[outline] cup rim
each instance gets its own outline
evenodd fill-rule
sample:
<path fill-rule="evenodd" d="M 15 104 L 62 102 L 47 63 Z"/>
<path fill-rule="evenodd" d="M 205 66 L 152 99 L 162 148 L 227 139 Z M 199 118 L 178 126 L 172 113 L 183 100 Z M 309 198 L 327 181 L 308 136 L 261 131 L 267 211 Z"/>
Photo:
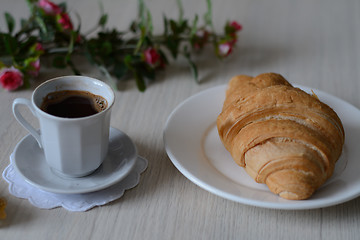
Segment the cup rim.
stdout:
<path fill-rule="evenodd" d="M 45 81 L 36 87 L 32 94 L 31 100 L 32 104 L 39 114 L 40 114 L 45 117 L 52 119 L 66 121 L 79 121 L 88 119 L 96 117 L 106 113 L 107 112 L 111 109 L 115 102 L 115 93 L 113 89 L 106 83 L 98 79 L 91 77 L 87 76 L 71 75 L 64 75 L 66 76 L 61 76 L 50 79 Z M 108 105 L 107 108 L 95 114 L 83 117 L 69 118 L 52 115 L 42 110 L 35 102 L 35 96 L 38 91 L 43 87 L 51 82 L 57 81 L 66 78 L 73 78 L 77 79 L 84 78 L 91 81 L 104 86 L 109 90 L 111 97 L 110 97 L 112 100 L 109 104 L 109 99 L 105 99 L 108 101 Z"/>

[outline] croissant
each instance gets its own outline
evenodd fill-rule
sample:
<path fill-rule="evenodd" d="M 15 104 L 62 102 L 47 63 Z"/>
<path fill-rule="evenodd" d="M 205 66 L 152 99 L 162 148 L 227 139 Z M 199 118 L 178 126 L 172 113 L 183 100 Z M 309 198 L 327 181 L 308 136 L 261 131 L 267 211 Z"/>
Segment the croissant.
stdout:
<path fill-rule="evenodd" d="M 284 77 L 275 73 L 265 73 L 254 77 L 243 75 L 233 77 L 229 82 L 222 110 L 217 119 L 217 125 L 219 136 L 223 144 L 237 164 L 245 169 L 248 174 L 258 183 L 265 183 L 272 192 L 285 199 L 298 200 L 307 199 L 328 179 L 332 176 L 336 161 L 340 158 L 345 137 L 344 129 L 340 119 L 333 109 L 318 99 L 316 95 L 311 95 L 298 88 L 293 87 Z"/>

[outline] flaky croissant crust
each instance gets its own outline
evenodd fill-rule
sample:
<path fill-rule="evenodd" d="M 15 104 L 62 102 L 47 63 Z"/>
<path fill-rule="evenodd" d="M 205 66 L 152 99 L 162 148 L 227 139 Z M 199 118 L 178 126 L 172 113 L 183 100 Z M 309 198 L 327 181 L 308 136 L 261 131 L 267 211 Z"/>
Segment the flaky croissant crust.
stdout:
<path fill-rule="evenodd" d="M 277 73 L 265 73 L 254 77 L 243 75 L 236 76 L 230 80 L 222 110 L 217 119 L 217 125 L 220 138 L 226 148 L 231 154 L 235 162 L 246 170 L 249 175 L 258 183 L 265 183 L 271 191 L 286 199 L 308 199 L 333 173 L 335 164 L 341 154 L 345 136 L 343 126 L 337 114 L 327 105 L 321 102 L 318 98 L 292 86 L 287 80 Z"/>

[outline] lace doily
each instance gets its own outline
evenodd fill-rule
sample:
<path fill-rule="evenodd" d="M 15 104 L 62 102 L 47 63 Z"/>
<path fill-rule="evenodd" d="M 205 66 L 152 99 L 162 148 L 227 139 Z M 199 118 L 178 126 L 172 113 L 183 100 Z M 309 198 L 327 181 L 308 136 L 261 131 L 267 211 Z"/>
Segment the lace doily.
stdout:
<path fill-rule="evenodd" d="M 57 194 L 44 191 L 33 186 L 25 181 L 16 171 L 12 164 L 13 160 L 11 155 L 10 158 L 10 164 L 5 169 L 2 175 L 5 180 L 9 183 L 9 193 L 18 198 L 28 199 L 31 204 L 42 209 L 54 209 L 52 208 L 62 207 L 70 211 L 86 211 L 94 207 L 104 205 L 121 197 L 125 191 L 134 187 L 139 183 L 141 173 L 145 171 L 148 163 L 146 159 L 139 157 L 132 171 L 124 179 L 110 187 L 99 191 L 82 194 Z"/>

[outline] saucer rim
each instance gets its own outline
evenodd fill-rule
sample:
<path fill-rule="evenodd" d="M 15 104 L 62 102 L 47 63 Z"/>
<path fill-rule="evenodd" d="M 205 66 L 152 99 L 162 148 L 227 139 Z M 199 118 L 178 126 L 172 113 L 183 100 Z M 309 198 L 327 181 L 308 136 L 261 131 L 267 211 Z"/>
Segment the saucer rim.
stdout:
<path fill-rule="evenodd" d="M 101 184 L 96 186 L 83 188 L 79 189 L 66 189 L 53 187 L 49 187 L 38 183 L 27 177 L 20 169 L 17 161 L 15 156 L 21 145 L 27 138 L 34 138 L 29 134 L 25 135 L 16 145 L 13 151 L 10 156 L 11 161 L 15 169 L 20 176 L 28 183 L 35 187 L 47 192 L 58 194 L 81 194 L 94 192 L 105 189 L 119 182 L 129 175 L 134 168 L 138 157 L 137 147 L 132 140 L 127 134 L 120 130 L 111 126 L 109 131 L 114 131 L 118 134 L 123 134 L 130 142 L 134 152 L 133 157 L 129 158 L 129 162 L 119 170 L 121 170 L 125 167 L 128 168 L 126 172 L 111 180 L 105 177 Z M 75 178 L 68 178 L 72 181 L 76 181 L 78 179 L 84 180 L 85 179 L 90 179 L 95 176 L 96 169 L 94 172 L 87 176 L 82 177 L 78 178 L 74 177 Z M 48 171 L 52 174 L 58 178 L 59 176 L 52 172 L 54 171 Z M 36 141 L 35 139 L 32 140 Z"/>

